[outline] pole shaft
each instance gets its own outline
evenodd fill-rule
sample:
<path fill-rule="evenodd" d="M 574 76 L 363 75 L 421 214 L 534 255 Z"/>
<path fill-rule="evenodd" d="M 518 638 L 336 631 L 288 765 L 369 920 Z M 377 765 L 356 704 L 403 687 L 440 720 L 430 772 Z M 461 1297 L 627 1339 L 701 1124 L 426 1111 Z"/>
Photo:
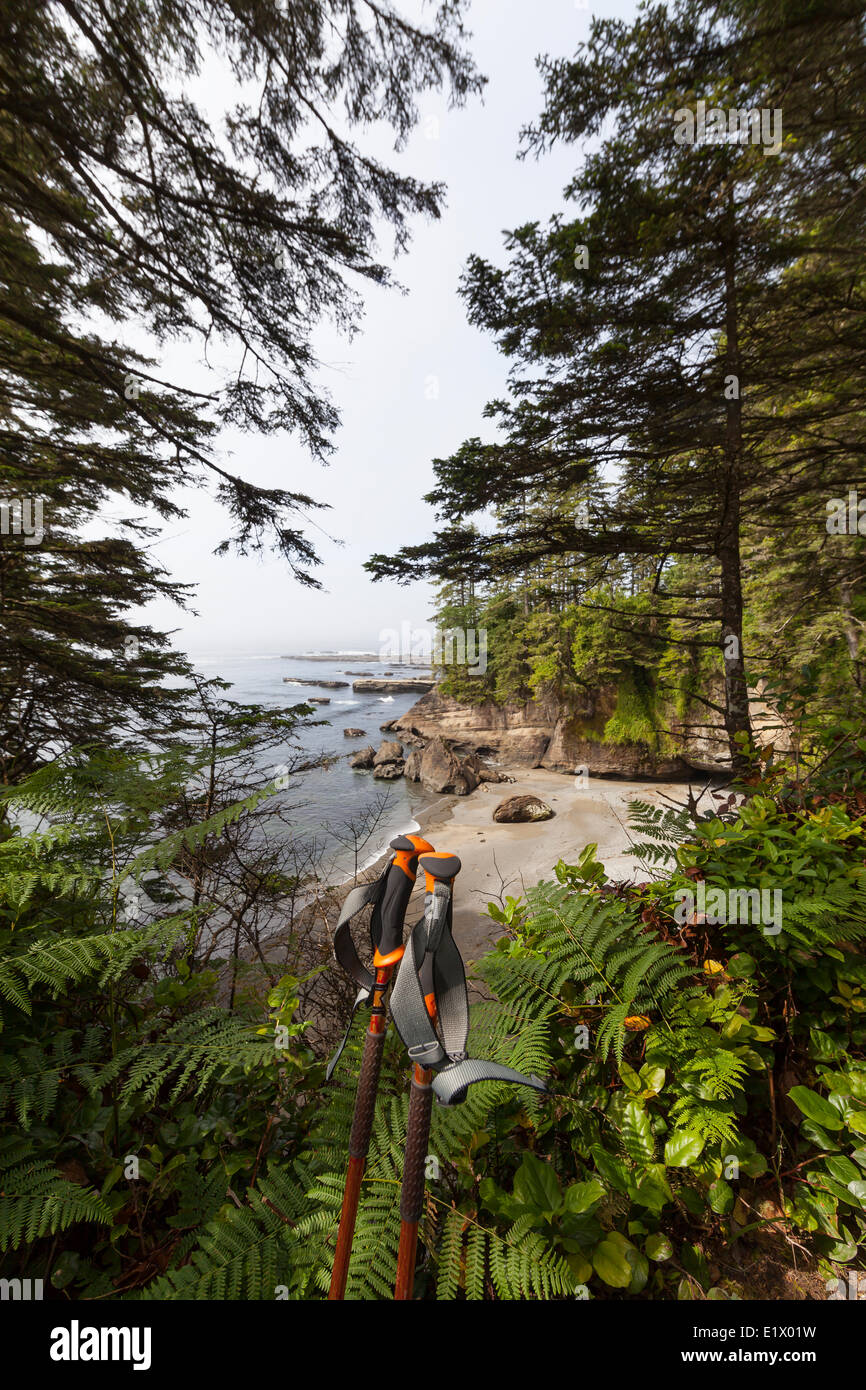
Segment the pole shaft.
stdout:
<path fill-rule="evenodd" d="M 431 1085 L 433 1072 L 416 1065 L 411 1088 L 400 1208 L 401 1228 L 394 1301 L 410 1301 L 413 1293 L 419 1222 L 423 1213 L 427 1152 L 431 1119 L 433 1094 Z"/>
<path fill-rule="evenodd" d="M 377 972 L 372 1015 L 366 1035 L 349 1144 L 349 1158 L 328 1301 L 338 1301 L 344 1298 L 362 1181 L 370 1140 L 383 1053 L 385 1030 L 385 1015 L 382 1001 L 394 967 L 381 967 Z"/>

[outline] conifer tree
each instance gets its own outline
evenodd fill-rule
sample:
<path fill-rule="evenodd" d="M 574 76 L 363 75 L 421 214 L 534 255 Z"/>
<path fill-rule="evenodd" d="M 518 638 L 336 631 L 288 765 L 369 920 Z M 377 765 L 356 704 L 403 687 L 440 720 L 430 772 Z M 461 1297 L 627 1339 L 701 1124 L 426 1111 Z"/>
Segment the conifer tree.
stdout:
<path fill-rule="evenodd" d="M 751 736 L 743 630 L 742 532 L 747 524 L 784 528 L 810 512 L 820 540 L 825 502 L 864 461 L 859 411 L 866 371 L 861 253 L 864 211 L 854 192 L 862 147 L 864 46 L 859 7 L 763 6 L 758 19 L 735 3 L 709 12 L 680 3 L 642 8 L 634 24 L 598 19 L 575 58 L 542 62 L 547 101 L 538 124 L 525 133 L 525 151 L 541 153 L 554 142 L 600 138 L 565 193 L 579 215 L 556 215 L 545 228 L 532 221 L 508 234 L 505 269 L 472 257 L 462 287 L 471 321 L 492 334 L 511 365 L 508 397 L 487 407 L 502 433 L 500 443 L 469 442 L 437 467 L 438 485 L 430 497 L 449 524 L 431 544 L 369 562 L 375 575 L 445 574 L 471 552 L 480 577 L 517 572 L 544 557 L 631 557 L 652 564 L 646 588 L 669 604 L 669 617 L 690 624 L 714 623 L 725 683 L 723 715 L 734 767 L 743 768 Z M 558 501 L 592 472 L 617 484 L 580 525 Z M 670 568 L 687 556 L 704 560 L 711 576 L 696 591 L 668 588 Z M 820 54 L 849 103 L 830 106 L 826 83 L 816 97 L 814 57 L 798 68 L 806 53 Z M 493 534 L 470 537 L 464 520 L 484 507 L 494 507 L 500 524 Z M 527 489 L 548 506 L 526 510 Z"/>
<path fill-rule="evenodd" d="M 481 84 L 464 49 L 463 0 L 444 0 L 420 28 L 384 0 L 141 0 L 9 0 L 0 14 L 0 494 L 12 521 L 0 533 L 0 702 L 6 734 L 1 775 L 15 780 L 52 745 L 81 742 L 160 717 L 160 676 L 177 667 L 158 635 L 128 625 L 127 609 L 157 594 L 183 597 L 145 550 L 142 517 L 179 518 L 178 489 L 210 483 L 229 514 L 223 549 L 278 551 L 299 583 L 315 586 L 316 555 L 304 521 L 315 500 L 291 478 L 273 489 L 256 485 L 226 463 L 216 444 L 224 425 L 253 434 L 291 432 L 315 459 L 327 458 L 339 415 L 317 378 L 312 333 L 324 318 L 348 332 L 359 323 L 362 288 L 392 278 L 376 249 L 383 226 L 405 247 L 413 217 L 438 217 L 444 189 L 420 182 L 361 147 L 354 133 L 375 124 L 390 126 L 399 150 L 417 118 L 416 94 L 445 84 L 457 104 Z M 162 365 L 164 348 L 181 339 L 215 365 L 208 375 L 179 378 Z M 120 515 L 113 534 L 91 539 L 106 506 Z M 45 533 L 25 535 L 21 522 L 39 504 Z"/>

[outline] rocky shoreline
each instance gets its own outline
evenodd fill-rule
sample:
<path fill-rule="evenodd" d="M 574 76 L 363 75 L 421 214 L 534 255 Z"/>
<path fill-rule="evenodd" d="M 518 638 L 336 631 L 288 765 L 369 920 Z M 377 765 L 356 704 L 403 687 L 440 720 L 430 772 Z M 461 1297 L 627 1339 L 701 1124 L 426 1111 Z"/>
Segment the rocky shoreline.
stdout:
<path fill-rule="evenodd" d="M 495 703 L 463 704 L 443 694 L 438 686 L 423 695 L 406 714 L 381 728 L 418 749 L 440 738 L 458 758 L 474 754 L 499 766 L 537 768 L 573 775 L 583 772 L 588 777 L 671 782 L 688 780 L 698 774 L 728 775 L 730 768 L 728 741 L 720 714 L 698 702 L 685 708 L 651 744 L 641 741 L 606 739 L 605 728 L 617 708 L 618 688 L 611 684 L 586 691 L 578 700 L 568 702 L 551 694 L 523 703 Z M 750 691 L 750 710 L 755 738 L 760 746 L 774 745 L 780 751 L 791 749 L 792 733 L 776 711 L 765 702 L 761 690 Z M 712 688 L 707 697 L 718 706 L 723 703 L 723 692 Z"/>
<path fill-rule="evenodd" d="M 637 780 L 686 781 L 698 771 L 724 771 L 727 765 L 726 742 L 721 738 L 707 741 L 699 748 L 685 743 L 684 753 L 659 752 L 640 742 L 603 742 L 602 732 L 616 705 L 616 690 L 603 688 L 586 696 L 583 704 L 575 708 L 550 695 L 520 704 L 498 705 L 491 701 L 475 705 L 461 704 L 435 689 L 425 694 L 403 717 L 392 722 L 388 730 L 395 735 L 427 742 L 440 737 L 459 755 L 474 753 L 502 764 L 540 768 L 574 775 L 582 769 L 588 776 Z"/>
<path fill-rule="evenodd" d="M 377 748 L 370 743 L 349 756 L 351 768 L 370 771 L 377 780 L 394 781 L 402 777 L 435 793 L 463 798 L 492 784 L 513 782 L 528 768 L 571 777 L 579 785 L 598 779 L 636 783 L 686 783 L 697 778 L 725 781 L 730 771 L 726 737 L 722 725 L 688 724 L 685 719 L 654 743 L 605 740 L 605 727 L 617 705 L 617 687 L 602 687 L 586 694 L 579 706 L 548 696 L 521 704 L 461 704 L 433 686 L 403 715 L 379 726 L 386 737 Z M 784 747 L 786 732 L 775 714 L 755 691 L 751 699 L 753 725 L 758 742 Z M 504 802 L 496 810 L 505 822 L 544 818 L 554 814 L 549 806 L 508 808 Z"/>

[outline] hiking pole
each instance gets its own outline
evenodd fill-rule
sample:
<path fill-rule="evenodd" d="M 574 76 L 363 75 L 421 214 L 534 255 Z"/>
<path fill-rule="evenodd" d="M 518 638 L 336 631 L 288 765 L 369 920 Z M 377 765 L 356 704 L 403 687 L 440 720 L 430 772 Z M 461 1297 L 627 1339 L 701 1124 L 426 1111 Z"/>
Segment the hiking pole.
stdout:
<path fill-rule="evenodd" d="M 411 1085 L 400 1206 L 401 1225 L 394 1299 L 398 1301 L 411 1300 L 413 1294 L 419 1222 L 423 1213 L 427 1154 L 433 1102 L 433 1070 L 415 1061 Z M 435 890 L 437 882 L 448 886 L 448 913 L 451 917 L 454 879 L 461 868 L 459 857 L 446 853 L 424 855 L 419 862 L 425 873 L 425 890 L 431 909 L 435 904 Z M 437 1012 L 433 970 L 433 953 L 425 955 L 417 977 L 427 1013 L 434 1030 L 437 1022 Z"/>
<path fill-rule="evenodd" d="M 390 1000 L 391 1016 L 414 1066 L 410 1098 L 400 1210 L 401 1229 L 394 1297 L 398 1302 L 412 1299 L 419 1224 L 423 1211 L 427 1150 L 434 1092 L 441 1105 L 457 1105 L 465 1099 L 469 1086 L 484 1080 L 523 1085 L 544 1093 L 548 1090 L 543 1080 L 497 1062 L 469 1057 L 466 1051 L 469 1028 L 469 1003 L 463 962 L 453 937 L 453 883 L 462 866 L 458 857 L 447 853 L 422 854 L 418 864 L 425 874 L 425 911 L 408 937 L 401 966 Z"/>
<path fill-rule="evenodd" d="M 372 1002 L 371 1019 L 366 1035 L 350 1136 L 348 1165 L 328 1301 L 344 1299 L 362 1179 L 369 1147 L 387 1023 L 384 1000 L 392 975 L 403 955 L 403 933 L 405 913 L 415 883 L 419 855 L 432 848 L 427 841 L 414 835 L 398 837 L 390 842 L 395 854 L 379 881 L 354 889 L 345 902 L 334 936 L 335 958 L 361 986 L 352 1014 L 362 1001 Z M 349 921 L 368 902 L 375 903 L 370 927 L 375 977 L 361 963 L 350 934 Z M 346 1037 L 328 1067 L 329 1078 L 345 1045 Z"/>

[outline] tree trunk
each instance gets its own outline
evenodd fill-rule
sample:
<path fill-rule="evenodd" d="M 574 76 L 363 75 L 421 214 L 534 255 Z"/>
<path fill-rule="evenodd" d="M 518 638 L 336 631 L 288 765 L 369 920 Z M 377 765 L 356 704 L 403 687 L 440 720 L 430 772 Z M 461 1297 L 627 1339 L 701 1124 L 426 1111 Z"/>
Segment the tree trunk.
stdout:
<path fill-rule="evenodd" d="M 854 616 L 851 589 L 849 581 L 845 578 L 840 585 L 840 594 L 845 636 L 847 646 L 852 665 L 852 674 L 855 687 L 858 691 L 862 690 L 862 668 L 860 656 L 860 635 Z"/>
<path fill-rule="evenodd" d="M 725 723 L 732 767 L 736 775 L 747 771 L 753 740 L 750 719 L 743 642 L 743 607 L 740 547 L 740 496 L 742 484 L 742 382 L 739 350 L 735 260 L 736 233 L 733 186 L 729 190 L 730 231 L 725 250 L 725 350 L 726 422 L 724 451 L 725 469 L 722 509 L 717 542 L 721 587 L 721 636 L 725 675 Z"/>

